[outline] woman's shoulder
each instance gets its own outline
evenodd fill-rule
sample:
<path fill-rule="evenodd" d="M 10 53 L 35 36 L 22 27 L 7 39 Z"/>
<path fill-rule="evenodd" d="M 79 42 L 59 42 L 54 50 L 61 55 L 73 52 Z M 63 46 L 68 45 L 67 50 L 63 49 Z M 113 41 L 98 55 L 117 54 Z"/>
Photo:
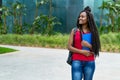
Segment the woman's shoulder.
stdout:
<path fill-rule="evenodd" d="M 77 32 L 75 31 L 79 31 L 79 28 L 75 27 L 71 29 L 73 30 L 71 31 Z"/>

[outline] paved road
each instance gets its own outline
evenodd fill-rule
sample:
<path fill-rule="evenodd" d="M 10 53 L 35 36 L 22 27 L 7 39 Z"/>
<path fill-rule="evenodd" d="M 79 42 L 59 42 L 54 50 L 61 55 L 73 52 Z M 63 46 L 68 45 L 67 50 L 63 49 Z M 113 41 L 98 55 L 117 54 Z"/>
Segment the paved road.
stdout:
<path fill-rule="evenodd" d="M 4 54 L 0 55 L 0 80 L 71 80 L 71 75 L 70 70 L 71 67 L 65 62 L 67 57 L 68 50 L 58 49 L 39 48 L 27 47 L 13 46 L 1 45 L 0 46 L 1 46 L 13 48 L 19 50 L 19 51 L 6 54 Z M 96 59 L 96 69 L 94 77 L 94 80 L 120 80 L 120 54 L 113 53 L 101 53 L 99 58 Z"/>

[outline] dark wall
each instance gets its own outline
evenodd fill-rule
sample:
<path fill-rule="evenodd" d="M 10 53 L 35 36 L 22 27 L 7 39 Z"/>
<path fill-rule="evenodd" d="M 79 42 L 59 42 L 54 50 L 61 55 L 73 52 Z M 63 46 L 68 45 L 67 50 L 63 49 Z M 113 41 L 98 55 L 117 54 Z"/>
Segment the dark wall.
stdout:
<path fill-rule="evenodd" d="M 99 16 L 98 12 L 100 13 L 98 9 L 98 6 L 101 5 L 102 1 L 102 0 L 97 1 L 95 0 L 90 0 L 93 2 L 91 3 L 88 3 L 87 0 L 52 0 L 52 7 L 53 5 L 52 11 L 53 11 L 52 15 L 57 17 L 58 19 L 62 24 L 63 25 L 57 25 L 55 28 L 56 31 L 64 32 L 67 33 L 65 32 L 70 32 L 73 27 L 76 27 L 76 24 L 77 18 L 80 12 L 83 8 L 84 7 L 88 5 L 88 7 L 89 5 L 90 7 L 92 3 L 92 8 L 93 10 L 94 8 L 93 12 L 95 16 L 95 20 L 99 25 Z M 30 24 L 33 22 L 35 10 L 35 4 L 36 0 L 3 0 L 3 5 L 10 5 L 6 2 L 10 2 L 12 3 L 16 1 L 20 1 L 21 2 L 27 6 L 26 16 L 24 16 L 23 21 L 24 22 Z M 40 13 L 47 14 L 49 13 L 49 5 L 47 4 L 48 5 L 41 6 L 39 9 L 39 15 Z M 8 19 L 8 23 L 12 28 L 12 22 L 9 21 L 12 21 L 12 18 L 10 18 Z"/>
<path fill-rule="evenodd" d="M 2 0 L 0 0 L 0 8 L 2 5 Z M 0 16 L 2 13 L 0 10 Z M 1 21 L 1 16 L 0 17 L 0 23 Z"/>
<path fill-rule="evenodd" d="M 70 32 L 71 28 L 76 27 L 76 24 L 77 18 L 79 14 L 79 13 L 83 8 L 83 0 L 58 0 L 60 1 L 56 0 L 53 0 L 53 15 L 57 17 L 58 19 L 62 24 L 62 26 L 57 26 L 55 29 L 55 30 L 65 32 Z"/>
<path fill-rule="evenodd" d="M 66 16 L 67 20 L 66 21 L 66 26 L 67 30 L 66 31 L 68 32 L 72 29 L 70 28 L 76 27 L 77 18 L 80 12 L 83 8 L 83 0 L 69 0 L 68 2 L 67 15 L 66 13 L 67 18 Z"/>

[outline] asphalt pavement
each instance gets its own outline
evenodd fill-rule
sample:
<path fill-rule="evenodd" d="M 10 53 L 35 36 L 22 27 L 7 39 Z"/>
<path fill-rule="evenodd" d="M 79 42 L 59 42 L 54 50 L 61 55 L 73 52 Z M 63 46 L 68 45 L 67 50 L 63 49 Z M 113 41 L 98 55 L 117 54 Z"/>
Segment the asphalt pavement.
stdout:
<path fill-rule="evenodd" d="M 0 45 L 0 46 L 12 48 L 17 50 L 19 51 L 4 54 L 0 54 L 0 80 L 71 80 L 71 66 L 69 66 L 66 62 L 67 57 L 68 53 L 68 50 L 62 49 L 54 49 L 48 48 L 30 47 L 16 46 L 4 45 Z M 100 52 L 100 56 L 96 58 L 96 69 L 94 75 L 94 79 L 92 80 L 120 80 L 120 53 L 114 53 Z"/>

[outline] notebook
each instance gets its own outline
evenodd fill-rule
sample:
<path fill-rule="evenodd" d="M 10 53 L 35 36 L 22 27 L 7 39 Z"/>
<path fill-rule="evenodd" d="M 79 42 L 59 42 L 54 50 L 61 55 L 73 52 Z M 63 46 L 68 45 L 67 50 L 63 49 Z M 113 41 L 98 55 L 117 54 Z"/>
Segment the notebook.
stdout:
<path fill-rule="evenodd" d="M 91 33 L 85 33 L 87 34 L 82 34 L 82 40 L 86 41 L 91 44 L 92 44 L 92 38 L 91 40 L 92 36 L 91 38 Z M 90 50 L 90 48 L 86 47 L 83 46 L 82 49 L 85 50 Z"/>

